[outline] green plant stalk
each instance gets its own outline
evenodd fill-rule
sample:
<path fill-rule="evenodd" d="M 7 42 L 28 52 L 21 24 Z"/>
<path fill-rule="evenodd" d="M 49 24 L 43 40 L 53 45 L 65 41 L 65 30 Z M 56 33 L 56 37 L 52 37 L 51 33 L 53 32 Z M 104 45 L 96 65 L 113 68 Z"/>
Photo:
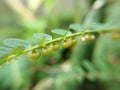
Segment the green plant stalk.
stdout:
<path fill-rule="evenodd" d="M 78 36 L 84 33 L 89 33 L 96 32 L 100 33 L 98 32 L 107 32 L 105 31 L 109 32 L 111 31 L 105 30 L 100 31 L 96 30 L 87 30 L 89 31 L 85 30 L 87 31 L 75 33 L 65 37 L 68 38 Z M 43 46 L 44 46 L 49 45 L 47 44 L 53 43 L 58 41 L 63 40 L 63 37 L 59 37 L 59 38 L 54 39 L 50 41 L 45 42 Z M 31 47 L 30 48 L 23 51 L 23 54 L 35 49 L 37 49 L 41 47 L 43 47 L 39 45 L 36 45 Z"/>
<path fill-rule="evenodd" d="M 50 41 L 45 42 L 42 46 L 41 45 L 37 45 L 33 46 L 28 49 L 24 50 L 23 53 L 21 53 L 24 54 L 35 49 L 39 49 L 37 48 L 43 47 L 52 43 L 60 41 L 60 40 L 64 40 L 64 38 L 63 37 L 59 37 L 59 38 L 54 39 Z M 68 38 L 78 36 L 83 34 L 84 33 L 91 33 L 95 32 L 99 33 L 106 32 L 112 32 L 113 30 L 85 30 L 87 31 L 83 31 L 72 34 L 68 36 L 65 37 Z M 15 58 L 19 56 L 20 55 L 22 55 L 20 54 L 14 54 L 16 55 L 13 54 L 7 57 L 9 58 L 5 61 L 9 61 L 7 60 L 11 61 L 10 60 Z M 2 64 L 4 63 L 0 63 L 0 65 Z M 114 32 L 115 32 L 116 31 L 114 31 Z"/>

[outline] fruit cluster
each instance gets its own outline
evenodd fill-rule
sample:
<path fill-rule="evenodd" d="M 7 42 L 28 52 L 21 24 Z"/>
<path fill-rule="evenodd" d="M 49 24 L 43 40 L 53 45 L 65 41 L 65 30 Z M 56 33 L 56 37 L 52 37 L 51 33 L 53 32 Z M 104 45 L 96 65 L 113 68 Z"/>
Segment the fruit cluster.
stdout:
<path fill-rule="evenodd" d="M 42 54 L 46 56 L 50 55 L 53 51 L 57 51 L 59 48 L 60 47 L 58 43 L 56 42 L 52 42 L 51 44 L 43 46 L 41 51 L 37 50 L 39 49 L 35 49 L 33 50 L 28 52 L 27 55 L 33 60 L 34 60 L 38 59 L 41 55 Z M 77 43 L 77 39 L 74 37 L 68 37 L 70 38 L 66 38 L 62 40 L 62 45 L 64 48 L 68 48 L 72 46 Z M 84 34 L 86 35 L 82 35 L 80 39 L 82 42 L 91 41 L 95 39 L 95 35 L 91 34 Z"/>
<path fill-rule="evenodd" d="M 52 36 L 48 34 L 42 33 L 34 33 L 33 36 L 37 39 L 39 39 L 39 43 L 38 41 L 37 45 L 31 46 L 32 44 L 33 43 L 24 40 L 13 38 L 9 38 L 4 40 L 4 44 L 8 47 L 0 47 L 0 56 L 1 54 L 0 59 L 1 59 L 0 62 L 0 67 L 1 69 L 1 64 L 6 63 L 4 62 L 10 63 L 10 62 L 12 59 L 17 60 L 18 56 L 23 55 L 21 54 L 26 54 L 33 60 L 37 60 L 42 54 L 46 56 L 51 54 L 54 51 L 58 50 L 60 46 L 59 46 L 58 42 L 61 41 L 61 43 L 64 48 L 68 48 L 72 46 L 77 43 L 77 38 L 78 40 L 77 36 L 80 36 L 80 41 L 84 42 L 93 41 L 99 34 L 103 34 L 109 32 L 113 32 L 112 37 L 112 38 L 117 39 L 119 39 L 120 38 L 119 36 L 120 32 L 119 31 L 103 30 L 91 30 L 91 29 L 89 30 L 90 27 L 94 25 L 95 24 L 93 24 L 86 26 L 82 26 L 78 24 L 71 24 L 67 30 L 63 29 L 54 29 L 50 31 L 54 34 L 57 34 L 62 36 L 54 39 L 52 39 Z M 74 33 L 73 33 L 69 30 L 75 30 L 78 32 Z M 29 47 L 30 45 L 31 47 Z"/>

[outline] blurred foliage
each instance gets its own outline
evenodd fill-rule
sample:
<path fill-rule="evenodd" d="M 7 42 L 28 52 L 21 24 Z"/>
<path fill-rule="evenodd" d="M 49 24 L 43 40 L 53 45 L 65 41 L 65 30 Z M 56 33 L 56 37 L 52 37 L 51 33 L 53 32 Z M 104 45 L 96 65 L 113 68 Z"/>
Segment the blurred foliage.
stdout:
<path fill-rule="evenodd" d="M 119 90 L 120 76 L 119 77 L 120 69 L 120 39 L 114 37 L 118 34 L 119 37 L 120 27 L 120 0 L 0 0 L 0 43 L 2 46 L 2 42 L 5 38 L 12 37 L 25 39 L 31 42 L 37 43 L 36 39 L 31 37 L 33 33 L 42 32 L 51 34 L 50 30 L 57 28 L 67 28 L 70 24 L 75 23 L 83 24 L 84 25 L 88 25 L 95 22 L 97 26 L 94 26 L 93 29 L 97 27 L 104 29 L 111 30 L 118 30 L 118 33 L 114 33 L 110 33 L 104 34 L 100 36 L 96 34 L 96 40 L 91 42 L 79 42 L 73 47 L 66 49 L 61 48 L 56 52 L 49 56 L 45 57 L 43 56 L 36 61 L 31 61 L 28 57 L 23 55 L 19 60 L 13 61 L 8 64 L 4 64 L 2 69 L 0 69 L 0 90 Z M 53 36 L 56 37 L 58 36 Z"/>

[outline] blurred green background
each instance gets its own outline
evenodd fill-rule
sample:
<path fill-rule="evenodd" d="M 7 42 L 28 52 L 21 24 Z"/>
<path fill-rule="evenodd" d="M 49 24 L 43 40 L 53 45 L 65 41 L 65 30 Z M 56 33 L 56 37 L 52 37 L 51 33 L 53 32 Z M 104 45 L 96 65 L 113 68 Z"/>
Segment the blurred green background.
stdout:
<path fill-rule="evenodd" d="M 40 32 L 46 33 L 52 35 L 51 31 L 53 29 L 60 28 L 67 29 L 70 24 L 77 23 L 83 25 L 88 25 L 92 23 L 98 23 L 95 27 L 99 26 L 101 30 L 117 30 L 117 33 L 106 33 L 102 35 L 97 35 L 96 40 L 94 41 L 84 43 L 79 41 L 76 45 L 70 48 L 66 49 L 60 47 L 60 49 L 56 52 L 51 55 L 46 57 L 42 56 L 37 61 L 32 61 L 29 57 L 24 55 L 17 60 L 13 60 L 10 64 L 4 64 L 2 69 L 0 69 L 0 90 L 119 90 L 120 88 L 120 30 L 120 0 L 0 0 L 0 44 L 3 45 L 3 40 L 9 37 L 22 39 L 27 40 L 36 45 L 37 41 L 32 35 L 33 33 Z M 116 37 L 117 34 L 118 39 L 110 37 Z"/>

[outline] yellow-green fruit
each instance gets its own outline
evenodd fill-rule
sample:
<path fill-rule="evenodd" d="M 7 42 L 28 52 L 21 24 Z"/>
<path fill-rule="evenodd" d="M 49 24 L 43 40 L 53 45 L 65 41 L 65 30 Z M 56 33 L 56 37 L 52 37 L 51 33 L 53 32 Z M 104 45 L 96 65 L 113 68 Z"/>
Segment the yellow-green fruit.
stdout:
<path fill-rule="evenodd" d="M 41 54 L 38 50 L 35 50 L 28 52 L 29 57 L 33 60 L 37 60 L 41 55 Z"/>
<path fill-rule="evenodd" d="M 52 48 L 50 47 L 44 47 L 42 50 L 43 55 L 47 56 L 51 54 L 52 52 Z"/>
<path fill-rule="evenodd" d="M 52 51 L 53 50 L 55 51 L 59 49 L 59 45 L 57 44 L 53 44 L 55 43 L 51 44 Z"/>
<path fill-rule="evenodd" d="M 83 36 L 81 36 L 80 40 L 83 42 L 91 41 L 95 39 L 95 35 L 91 34 L 87 34 Z"/>
<path fill-rule="evenodd" d="M 71 39 L 71 44 L 73 45 L 77 43 L 77 41 L 73 36 Z"/>
<path fill-rule="evenodd" d="M 81 36 L 80 41 L 85 42 L 86 40 L 85 36 Z"/>
<path fill-rule="evenodd" d="M 71 44 L 71 40 L 65 40 L 62 42 L 62 46 L 65 48 L 69 48 L 70 47 L 72 43 Z"/>
<path fill-rule="evenodd" d="M 85 35 L 86 41 L 91 41 L 95 39 L 95 35 L 91 34 L 87 34 Z"/>

